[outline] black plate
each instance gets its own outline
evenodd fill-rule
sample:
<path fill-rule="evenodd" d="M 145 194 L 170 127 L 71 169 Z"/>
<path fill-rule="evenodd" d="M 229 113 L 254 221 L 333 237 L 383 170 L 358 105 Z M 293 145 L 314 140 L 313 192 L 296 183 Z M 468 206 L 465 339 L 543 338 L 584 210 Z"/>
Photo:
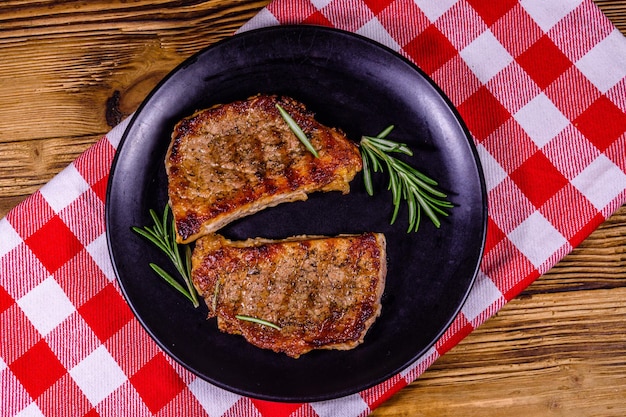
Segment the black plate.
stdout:
<path fill-rule="evenodd" d="M 473 283 L 482 254 L 486 225 L 486 196 L 484 182 L 474 146 L 460 118 L 443 94 L 423 73 L 399 55 L 367 39 L 338 30 L 306 26 L 280 26 L 239 34 L 205 49 L 177 68 L 153 91 L 131 120 L 116 154 L 108 188 L 106 218 L 109 248 L 119 283 L 137 318 L 161 347 L 185 367 L 213 384 L 240 394 L 268 400 L 296 402 L 336 398 L 363 390 L 396 374 L 425 353 L 445 331 L 462 306 Z M 251 96 L 258 93 L 285 94 L 305 102 L 323 123 L 342 128 L 355 142 L 363 134 L 374 135 L 390 124 L 397 126 L 390 137 L 408 143 L 416 153 L 410 162 L 438 180 L 456 206 L 439 229 L 424 221 L 417 233 L 407 234 L 406 212 L 403 208 L 394 227 L 389 225 L 392 209 L 390 193 L 386 191 L 386 176 L 375 176 L 376 197 L 366 195 L 360 174 L 352 181 L 352 192 L 345 196 L 338 193 L 313 193 L 308 201 L 280 205 L 231 224 L 221 232 L 233 240 L 253 237 L 282 238 L 299 234 L 331 235 L 369 231 L 384 232 L 388 241 L 388 274 L 381 315 L 360 346 L 350 351 L 314 351 L 296 360 L 248 344 L 242 337 L 219 333 L 214 320 L 206 320 L 206 306 L 197 309 L 149 270 L 148 261 L 167 266 L 167 260 L 155 248 L 131 231 L 131 226 L 151 224 L 149 209 L 161 210 L 167 200 L 163 159 L 174 123 L 194 110 Z"/>

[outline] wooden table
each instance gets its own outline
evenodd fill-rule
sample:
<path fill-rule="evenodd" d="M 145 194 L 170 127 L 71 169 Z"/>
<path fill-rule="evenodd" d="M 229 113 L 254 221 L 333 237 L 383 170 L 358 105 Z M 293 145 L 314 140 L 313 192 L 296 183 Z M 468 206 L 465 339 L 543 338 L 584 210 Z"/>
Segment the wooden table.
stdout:
<path fill-rule="evenodd" d="M 202 48 L 231 34 L 265 5 L 268 0 L 185 2 L 162 0 L 108 1 L 3 0 L 0 4 L 0 217 L 45 183 L 127 115 L 133 112 L 158 81 L 185 58 Z M 375 416 L 605 416 L 626 416 L 626 206 L 622 207 L 578 248 L 440 360 L 420 378 L 374 412 Z M 622 32 L 626 34 L 626 1 L 595 1 Z"/>

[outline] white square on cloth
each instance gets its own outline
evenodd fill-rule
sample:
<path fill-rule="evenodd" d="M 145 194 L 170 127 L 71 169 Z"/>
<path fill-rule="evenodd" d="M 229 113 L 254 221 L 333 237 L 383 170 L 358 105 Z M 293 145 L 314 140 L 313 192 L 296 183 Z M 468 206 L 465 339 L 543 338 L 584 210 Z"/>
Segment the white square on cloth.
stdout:
<path fill-rule="evenodd" d="M 482 313 L 499 300 L 503 300 L 503 295 L 490 278 L 481 271 L 477 276 L 476 281 L 465 303 L 462 308 L 462 312 L 468 321 L 472 322 Z"/>
<path fill-rule="evenodd" d="M 422 11 L 428 18 L 432 22 L 436 21 L 440 17 L 448 10 L 459 1 L 457 0 L 439 0 L 435 1 L 427 0 L 414 0 L 414 2 Z"/>
<path fill-rule="evenodd" d="M 27 293 L 17 301 L 18 306 L 23 310 L 25 314 L 42 336 L 46 336 L 56 327 L 74 312 L 75 308 L 63 290 L 53 278 L 49 277 Z"/>
<path fill-rule="evenodd" d="M 579 6 L 584 0 L 560 0 L 556 1 L 552 0 L 521 0 L 520 4 L 537 23 L 544 32 L 548 31 L 557 23 Z"/>
<path fill-rule="evenodd" d="M 512 62 L 513 58 L 493 34 L 490 30 L 486 30 L 468 45 L 460 51 L 460 55 L 472 71 L 481 82 L 485 84 Z"/>
<path fill-rule="evenodd" d="M 567 241 L 546 218 L 537 211 L 535 211 L 507 236 L 515 245 L 530 261 L 534 266 L 538 268 L 542 265 L 555 253 L 562 247 L 568 243 Z"/>
<path fill-rule="evenodd" d="M 127 379 L 123 371 L 104 346 L 100 346 L 70 370 L 69 374 L 93 406 L 97 405 L 122 385 Z"/>
<path fill-rule="evenodd" d="M 33 402 L 23 409 L 17 414 L 16 413 L 15 417 L 46 417 L 38 406 L 36 402 Z"/>
<path fill-rule="evenodd" d="M 76 168 L 71 164 L 53 178 L 45 185 L 40 189 L 40 193 L 56 213 L 58 213 L 77 199 L 79 196 L 90 188 L 89 184 L 85 180 Z"/>
<path fill-rule="evenodd" d="M 276 18 L 267 8 L 263 8 L 253 17 L 240 27 L 240 29 L 235 33 L 242 33 L 247 31 L 270 26 L 278 25 L 281 23 Z"/>
<path fill-rule="evenodd" d="M 235 394 L 213 385 L 199 378 L 197 378 L 190 383 L 188 387 L 192 394 L 193 394 L 209 416 L 222 416 L 241 398 Z"/>
<path fill-rule="evenodd" d="M 21 237 L 19 235 L 5 217 L 0 220 L 0 258 L 2 257 L 18 246 L 22 241 Z"/>
<path fill-rule="evenodd" d="M 311 2 L 318 10 L 323 8 L 327 6 L 333 0 L 311 0 Z"/>
<path fill-rule="evenodd" d="M 362 415 L 369 408 L 367 404 L 359 394 L 355 394 L 342 398 L 342 401 L 324 401 L 311 403 L 311 407 L 315 410 L 319 417 L 352 416 Z"/>
<path fill-rule="evenodd" d="M 570 124 L 569 120 L 565 117 L 545 94 L 541 93 L 529 102 L 516 113 L 512 116 L 520 125 L 538 147 L 541 148 L 554 138 Z"/>
<path fill-rule="evenodd" d="M 490 191 L 502 182 L 508 175 L 499 163 L 482 144 L 477 144 L 477 151 L 484 173 L 487 191 Z"/>
<path fill-rule="evenodd" d="M 115 273 L 108 250 L 107 237 L 105 232 L 88 244 L 85 248 L 94 261 L 102 271 L 109 281 L 114 281 L 116 277 Z"/>
<path fill-rule="evenodd" d="M 597 44 L 579 60 L 574 64 L 603 94 L 608 91 L 626 76 L 626 54 L 622 51 L 626 50 L 626 38 L 616 29 L 603 40 Z"/>
<path fill-rule="evenodd" d="M 608 158 L 604 155 L 600 155 L 571 181 L 574 186 L 590 201 L 597 210 L 602 211 L 626 186 L 626 174 Z"/>
<path fill-rule="evenodd" d="M 389 33 L 375 16 L 368 22 L 359 29 L 356 33 L 369 38 L 379 43 L 384 45 L 397 52 L 402 48 Z"/>

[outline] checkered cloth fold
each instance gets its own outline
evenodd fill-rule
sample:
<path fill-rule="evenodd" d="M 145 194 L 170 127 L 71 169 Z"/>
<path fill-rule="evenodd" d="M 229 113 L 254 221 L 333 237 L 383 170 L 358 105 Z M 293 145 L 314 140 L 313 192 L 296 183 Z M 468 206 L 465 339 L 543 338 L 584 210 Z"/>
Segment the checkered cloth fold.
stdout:
<path fill-rule="evenodd" d="M 107 251 L 104 220 L 105 191 L 110 164 L 127 122 L 116 127 L 62 172 L 0 221 L 0 416 L 192 415 L 197 416 L 364 416 L 417 377 L 437 359 L 574 248 L 626 200 L 626 40 L 590 0 L 498 0 L 274 0 L 240 30 L 272 25 L 309 23 L 335 27 L 365 35 L 393 49 L 416 63 L 439 84 L 462 115 L 475 141 L 487 182 L 489 217 L 487 243 L 477 282 L 459 316 L 433 348 L 406 370 L 375 387 L 345 398 L 317 403 L 282 404 L 241 397 L 200 380 L 163 353 L 140 326 L 121 295 Z"/>

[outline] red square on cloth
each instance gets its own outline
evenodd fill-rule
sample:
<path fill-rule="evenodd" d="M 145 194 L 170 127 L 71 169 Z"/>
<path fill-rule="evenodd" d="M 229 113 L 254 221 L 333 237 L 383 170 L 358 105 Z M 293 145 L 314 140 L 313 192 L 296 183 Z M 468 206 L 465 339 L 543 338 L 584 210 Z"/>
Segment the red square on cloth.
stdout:
<path fill-rule="evenodd" d="M 130 321 L 133 317 L 132 312 L 122 297 L 114 287 L 113 284 L 109 284 L 92 298 L 83 304 L 78 310 L 81 315 L 91 328 L 99 339 L 104 342 Z"/>
<path fill-rule="evenodd" d="M 323 26 L 332 27 L 332 23 L 324 16 L 322 12 L 318 11 L 316 11 L 308 17 L 302 22 L 303 24 L 318 25 Z"/>
<path fill-rule="evenodd" d="M 92 189 L 94 192 L 103 203 L 106 201 L 106 194 L 108 185 L 108 181 L 109 177 L 107 176 L 106 176 L 92 185 Z"/>
<path fill-rule="evenodd" d="M 5 287 L 0 286 L 0 314 L 7 310 L 10 306 L 12 306 L 15 302 L 13 299 L 9 294 L 4 288 Z"/>
<path fill-rule="evenodd" d="M 41 340 L 19 358 L 8 366 L 31 396 L 32 398 L 36 399 L 45 391 L 49 388 L 67 372 L 58 359 L 44 340 Z"/>
<path fill-rule="evenodd" d="M 457 50 L 446 36 L 434 25 L 430 25 L 421 33 L 406 45 L 403 47 L 406 52 L 420 68 L 430 75 L 448 61 L 458 54 Z"/>
<path fill-rule="evenodd" d="M 496 1 L 490 0 L 466 0 L 478 13 L 487 25 L 490 26 L 502 17 L 513 7 L 519 2 L 516 0 L 500 0 Z"/>
<path fill-rule="evenodd" d="M 528 73 L 541 89 L 545 89 L 548 86 L 573 65 L 571 61 L 564 55 L 548 36 L 544 35 L 525 51 L 516 58 L 521 67 Z"/>
<path fill-rule="evenodd" d="M 100 417 L 100 415 L 97 410 L 92 408 L 92 409 L 87 412 L 83 417 Z"/>
<path fill-rule="evenodd" d="M 576 234 L 572 236 L 569 240 L 573 246 L 577 246 L 584 240 L 607 219 L 600 213 L 599 213 L 579 230 Z"/>
<path fill-rule="evenodd" d="M 485 243 L 484 253 L 487 253 L 506 237 L 504 233 L 491 218 L 488 218 L 487 231 Z"/>
<path fill-rule="evenodd" d="M 393 3 L 393 0 L 363 0 L 365 4 L 369 7 L 372 12 L 377 15 L 378 14 L 392 3 Z"/>
<path fill-rule="evenodd" d="M 550 198 L 566 185 L 568 181 L 561 172 L 556 169 L 545 155 L 540 150 L 528 159 L 516 170 L 510 174 L 511 178 L 528 198 L 532 202 L 535 207 L 539 208 Z"/>
<path fill-rule="evenodd" d="M 516 297 L 525 289 L 537 279 L 541 274 L 538 270 L 534 270 L 527 275 L 518 282 L 513 285 L 506 293 L 504 293 L 505 298 L 509 301 Z"/>
<path fill-rule="evenodd" d="M 262 416 L 275 417 L 289 417 L 297 410 L 303 406 L 299 403 L 283 403 L 273 402 L 255 399 L 250 399 Z"/>
<path fill-rule="evenodd" d="M 621 111 L 613 102 L 603 95 L 574 120 L 574 124 L 600 151 L 604 151 L 626 131 L 626 114 Z"/>
<path fill-rule="evenodd" d="M 304 2 L 293 3 L 288 1 L 279 1 L 275 0 L 270 2 L 266 7 L 273 17 L 281 24 L 296 24 L 301 22 L 318 11 L 318 7 L 308 1 Z M 297 12 L 292 11 L 295 6 L 297 8 Z"/>
<path fill-rule="evenodd" d="M 26 239 L 25 242 L 50 273 L 53 273 L 60 267 L 79 252 L 83 247 L 81 243 L 62 220 L 57 216 L 54 217 Z"/>
<path fill-rule="evenodd" d="M 507 120 L 511 117 L 510 113 L 506 109 L 491 93 L 484 85 L 458 107 L 458 110 L 471 132 L 478 141 L 482 141 L 493 132 Z"/>
<path fill-rule="evenodd" d="M 159 353 L 148 362 L 134 375 L 130 379 L 130 381 L 152 413 L 156 413 L 168 403 L 185 388 L 185 383 L 163 355 Z"/>

